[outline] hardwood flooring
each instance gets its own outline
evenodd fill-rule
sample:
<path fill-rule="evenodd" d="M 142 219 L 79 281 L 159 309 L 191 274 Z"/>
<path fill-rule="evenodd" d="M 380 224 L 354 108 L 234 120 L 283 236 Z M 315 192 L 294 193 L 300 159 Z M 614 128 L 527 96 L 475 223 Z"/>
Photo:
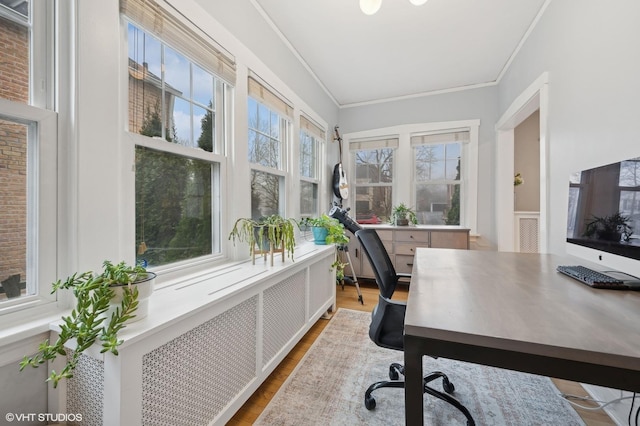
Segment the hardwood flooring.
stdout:
<path fill-rule="evenodd" d="M 252 425 L 315 340 L 329 321 L 321 319 L 313 326 L 276 369 L 240 409 L 228 423 L 228 425 Z M 358 303 L 356 289 L 352 286 L 346 286 L 343 290 L 337 286 L 337 307 L 370 312 L 377 302 L 378 290 L 374 283 L 365 282 L 360 283 L 365 305 Z M 577 411 L 587 426 L 607 426 L 615 424 L 603 410 L 593 411 L 583 410 L 578 408 Z M 564 380 L 554 379 L 555 384 L 562 393 L 586 396 L 589 395 L 580 384 Z M 394 295 L 394 299 L 406 300 L 408 294 L 405 286 L 399 286 Z M 580 403 L 588 407 L 588 403 Z"/>

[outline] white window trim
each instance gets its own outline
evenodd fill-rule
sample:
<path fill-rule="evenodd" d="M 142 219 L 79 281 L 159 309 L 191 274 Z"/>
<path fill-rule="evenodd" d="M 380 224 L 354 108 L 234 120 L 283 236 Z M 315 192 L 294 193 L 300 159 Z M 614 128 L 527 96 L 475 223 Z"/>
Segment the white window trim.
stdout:
<path fill-rule="evenodd" d="M 27 202 L 28 210 L 27 257 L 27 272 L 30 282 L 37 286 L 37 295 L 24 295 L 14 300 L 3 301 L 0 305 L 0 313 L 3 314 L 46 303 L 56 302 L 55 295 L 50 295 L 50 284 L 56 280 L 57 270 L 57 238 L 58 214 L 57 199 L 58 195 L 57 160 L 58 156 L 57 135 L 57 113 L 47 110 L 16 102 L 0 99 L 0 118 L 23 123 L 35 123 L 37 127 L 36 140 L 38 146 L 37 153 L 28 152 L 30 165 L 37 164 L 36 170 L 28 175 L 28 184 L 29 190 Z M 35 154 L 35 158 L 30 157 Z"/>
<path fill-rule="evenodd" d="M 441 133 L 464 130 L 469 131 L 469 142 L 462 145 L 461 180 L 463 191 L 461 191 L 462 201 L 461 206 L 460 227 L 469 228 L 471 234 L 477 234 L 478 166 L 478 144 L 480 119 L 468 120 L 401 125 L 343 134 L 349 158 L 347 163 L 348 167 L 346 173 L 349 181 L 354 174 L 355 166 L 355 157 L 349 147 L 351 143 L 355 143 L 365 140 L 399 138 L 399 145 L 394 154 L 393 165 L 394 172 L 392 190 L 392 201 L 393 205 L 403 202 L 415 205 L 414 184 L 414 174 L 413 167 L 399 167 L 400 165 L 413 164 L 412 149 L 410 142 L 411 135 L 422 133 Z M 347 202 L 349 207 L 355 208 L 355 197 L 350 196 Z M 410 182 L 409 186 L 405 182 Z"/>
<path fill-rule="evenodd" d="M 321 197 L 321 182 L 323 154 L 325 150 L 325 145 L 324 140 L 312 132 L 300 128 L 296 134 L 298 135 L 297 146 L 297 154 L 296 156 L 298 160 L 295 164 L 299 167 L 295 168 L 295 173 L 299 182 L 306 182 L 317 185 L 317 210 L 314 214 L 314 216 L 319 216 L 322 208 Z M 314 159 L 315 167 L 315 176 L 313 177 L 302 176 L 300 172 L 300 166 L 299 162 L 300 156 L 300 143 L 301 145 L 300 134 L 304 132 L 312 138 L 316 144 L 316 154 Z M 297 209 L 297 216 L 301 218 L 302 214 L 299 210 L 301 194 L 301 184 L 296 190 L 298 198 Z"/>

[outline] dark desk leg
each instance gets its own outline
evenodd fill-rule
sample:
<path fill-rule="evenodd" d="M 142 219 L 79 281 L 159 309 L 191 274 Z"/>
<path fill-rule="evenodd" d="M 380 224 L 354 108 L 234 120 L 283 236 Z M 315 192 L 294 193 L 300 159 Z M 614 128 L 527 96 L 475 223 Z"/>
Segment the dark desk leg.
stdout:
<path fill-rule="evenodd" d="M 404 335 L 404 355 L 405 377 L 405 411 L 406 425 L 418 425 L 422 426 L 424 424 L 423 413 L 423 382 L 422 355 L 419 350 L 419 339 Z"/>

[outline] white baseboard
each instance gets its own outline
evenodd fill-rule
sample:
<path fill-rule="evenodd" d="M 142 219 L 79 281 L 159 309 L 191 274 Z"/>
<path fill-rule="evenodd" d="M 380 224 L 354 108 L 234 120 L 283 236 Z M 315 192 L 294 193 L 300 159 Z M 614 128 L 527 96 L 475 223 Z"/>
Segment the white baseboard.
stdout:
<path fill-rule="evenodd" d="M 620 398 L 626 396 L 633 396 L 632 392 L 623 391 L 587 384 L 581 384 L 591 396 L 593 398 L 600 401 L 608 401 Z M 628 399 L 607 405 L 604 410 L 618 426 L 626 426 L 631 405 L 631 400 Z"/>

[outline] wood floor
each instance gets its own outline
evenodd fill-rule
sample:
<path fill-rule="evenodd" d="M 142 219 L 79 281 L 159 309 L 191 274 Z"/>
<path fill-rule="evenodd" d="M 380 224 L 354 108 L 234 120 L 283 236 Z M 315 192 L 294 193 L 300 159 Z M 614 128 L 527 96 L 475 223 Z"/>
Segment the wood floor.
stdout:
<path fill-rule="evenodd" d="M 283 361 L 242 407 L 228 423 L 228 425 L 252 425 L 289 375 L 324 328 L 328 324 L 328 320 L 320 319 L 307 333 Z M 358 303 L 355 287 L 346 286 L 343 291 L 339 286 L 337 290 L 337 307 L 370 312 L 377 301 L 378 293 L 374 283 L 360 282 L 365 305 Z M 603 410 L 592 411 L 576 409 L 587 426 L 607 426 L 615 424 Z M 564 393 L 583 396 L 589 396 L 580 384 L 564 380 L 554 379 L 554 382 L 560 391 Z M 406 300 L 407 294 L 406 287 L 400 286 L 394 294 L 394 299 Z M 581 402 L 584 406 L 590 404 Z"/>

